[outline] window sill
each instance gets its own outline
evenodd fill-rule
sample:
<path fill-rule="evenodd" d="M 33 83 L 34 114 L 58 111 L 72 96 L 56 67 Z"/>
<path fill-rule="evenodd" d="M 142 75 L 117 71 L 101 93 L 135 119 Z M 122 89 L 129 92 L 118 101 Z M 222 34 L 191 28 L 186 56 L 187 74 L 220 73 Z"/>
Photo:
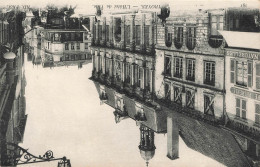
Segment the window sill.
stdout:
<path fill-rule="evenodd" d="M 235 115 L 235 120 L 240 121 L 238 122 L 246 123 L 247 125 L 248 121 L 249 120 L 236 116 Z"/>
<path fill-rule="evenodd" d="M 245 89 L 249 89 L 248 88 L 247 86 L 240 85 L 235 83 L 234 86 Z"/>

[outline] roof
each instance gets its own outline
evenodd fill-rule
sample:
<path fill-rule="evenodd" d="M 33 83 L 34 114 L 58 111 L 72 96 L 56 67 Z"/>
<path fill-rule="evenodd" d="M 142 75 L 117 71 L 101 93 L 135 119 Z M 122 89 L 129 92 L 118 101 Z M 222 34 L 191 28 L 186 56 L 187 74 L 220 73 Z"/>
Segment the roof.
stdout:
<path fill-rule="evenodd" d="M 219 32 L 224 38 L 228 45 L 228 47 L 242 48 L 249 49 L 260 49 L 260 33 L 250 32 L 246 32 L 228 31 L 219 31 Z"/>
<path fill-rule="evenodd" d="M 235 139 L 232 134 L 218 127 L 210 125 L 201 121 L 199 121 L 193 118 L 188 117 L 182 114 L 177 113 L 176 111 L 170 110 L 164 107 L 163 106 L 163 110 L 173 114 L 172 116 L 177 117 L 178 124 L 180 131 L 180 136 L 188 147 L 192 149 L 225 165 L 229 167 L 241 167 L 250 166 L 247 159 L 245 154 L 242 151 L 239 145 Z"/>

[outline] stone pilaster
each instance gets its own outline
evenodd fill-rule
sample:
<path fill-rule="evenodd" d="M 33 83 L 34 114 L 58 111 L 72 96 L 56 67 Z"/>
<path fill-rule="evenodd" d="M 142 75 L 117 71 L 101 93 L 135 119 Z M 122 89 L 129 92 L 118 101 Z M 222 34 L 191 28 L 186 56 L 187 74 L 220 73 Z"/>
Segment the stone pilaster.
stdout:
<path fill-rule="evenodd" d="M 121 39 L 120 43 L 121 49 L 125 49 L 126 45 L 125 47 L 125 16 L 123 15 L 121 19 Z"/>

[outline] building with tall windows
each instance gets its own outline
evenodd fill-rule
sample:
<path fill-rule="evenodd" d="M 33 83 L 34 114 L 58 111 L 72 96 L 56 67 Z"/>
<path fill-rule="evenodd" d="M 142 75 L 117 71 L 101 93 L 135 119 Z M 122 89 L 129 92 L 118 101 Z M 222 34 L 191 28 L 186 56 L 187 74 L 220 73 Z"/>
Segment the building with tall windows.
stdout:
<path fill-rule="evenodd" d="M 160 101 L 164 102 L 175 110 L 180 111 L 187 112 L 202 119 L 215 123 L 222 119 L 223 115 L 224 103 L 224 47 L 223 38 L 217 30 L 224 30 L 225 11 L 221 9 L 215 9 L 217 10 L 177 11 L 173 11 L 164 25 L 160 24 L 157 25 L 156 59 L 156 63 L 161 65 L 156 65 L 155 86 L 156 96 Z"/>
<path fill-rule="evenodd" d="M 114 12 L 92 18 L 92 23 L 90 28 L 93 35 L 91 49 L 93 64 L 93 76 L 95 79 L 99 79 L 104 83 L 110 86 L 113 86 L 119 90 L 127 92 L 130 96 L 134 96 L 140 100 L 151 101 L 152 95 L 155 92 L 154 85 L 155 52 L 154 48 L 156 35 L 155 34 L 156 29 L 155 24 L 156 16 L 154 12 L 145 12 L 133 10 L 129 10 L 122 13 L 118 13 Z"/>

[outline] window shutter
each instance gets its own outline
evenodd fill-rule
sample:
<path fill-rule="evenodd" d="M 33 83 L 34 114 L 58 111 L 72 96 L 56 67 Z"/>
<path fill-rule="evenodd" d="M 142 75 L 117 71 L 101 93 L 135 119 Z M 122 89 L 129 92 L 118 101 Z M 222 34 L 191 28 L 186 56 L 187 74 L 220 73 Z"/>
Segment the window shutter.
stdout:
<path fill-rule="evenodd" d="M 240 117 L 240 99 L 236 99 L 236 116 Z"/>
<path fill-rule="evenodd" d="M 260 63 L 257 63 L 256 66 L 256 89 L 260 89 Z"/>
<path fill-rule="evenodd" d="M 235 83 L 235 68 L 236 64 L 235 66 L 236 63 L 234 59 L 231 59 L 230 62 L 230 81 L 231 83 Z"/>
<path fill-rule="evenodd" d="M 252 78 L 253 80 L 252 73 L 253 73 L 252 62 L 248 62 L 248 87 L 252 87 Z"/>

